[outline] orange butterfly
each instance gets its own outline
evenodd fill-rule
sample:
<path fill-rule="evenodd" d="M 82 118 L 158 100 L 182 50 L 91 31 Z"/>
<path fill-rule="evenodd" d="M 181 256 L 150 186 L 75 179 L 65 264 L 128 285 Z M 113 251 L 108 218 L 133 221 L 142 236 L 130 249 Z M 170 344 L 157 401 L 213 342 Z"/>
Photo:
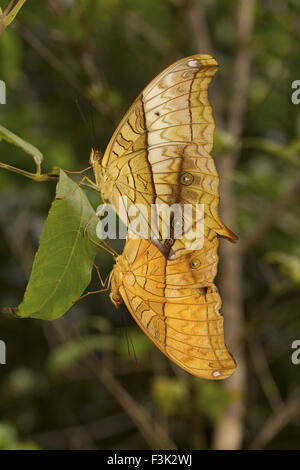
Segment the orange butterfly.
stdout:
<path fill-rule="evenodd" d="M 137 98 L 124 117 L 114 133 L 103 156 L 99 151 L 92 150 L 90 161 L 94 172 L 97 188 L 101 191 L 103 199 L 111 202 L 125 224 L 129 225 L 132 219 L 129 214 L 130 206 L 136 207 L 148 225 L 148 236 L 169 259 L 174 259 L 192 249 L 193 240 L 189 240 L 185 235 L 180 239 L 174 239 L 172 233 L 168 239 L 163 238 L 164 213 L 174 204 L 190 204 L 195 209 L 196 204 L 204 204 L 204 236 L 210 240 L 216 235 L 235 241 L 237 236 L 221 222 L 218 213 L 219 196 L 218 191 L 219 178 L 212 158 L 209 153 L 212 149 L 215 124 L 212 115 L 212 109 L 208 99 L 208 86 L 218 67 L 217 63 L 211 56 L 202 54 L 182 59 L 171 65 L 154 79 Z M 184 214 L 181 223 L 185 225 L 183 233 L 187 233 L 194 227 L 196 220 L 194 211 L 190 217 Z M 160 205 L 162 213 L 155 214 L 154 223 L 149 223 L 153 217 L 150 205 Z M 127 198 L 127 207 L 119 207 L 119 196 Z"/>
<path fill-rule="evenodd" d="M 210 241 L 206 239 L 202 250 L 189 253 L 174 260 L 167 260 L 158 248 L 148 240 L 137 238 L 127 238 L 123 253 L 117 259 L 109 280 L 111 287 L 110 297 L 116 308 L 124 301 L 131 314 L 137 323 L 158 348 L 171 360 L 186 371 L 196 376 L 207 379 L 218 380 L 229 377 L 234 372 L 236 365 L 224 342 L 223 318 L 219 311 L 221 304 L 221 300 L 213 281 L 216 274 L 218 258 L 217 254 L 218 240 L 216 236 Z"/>

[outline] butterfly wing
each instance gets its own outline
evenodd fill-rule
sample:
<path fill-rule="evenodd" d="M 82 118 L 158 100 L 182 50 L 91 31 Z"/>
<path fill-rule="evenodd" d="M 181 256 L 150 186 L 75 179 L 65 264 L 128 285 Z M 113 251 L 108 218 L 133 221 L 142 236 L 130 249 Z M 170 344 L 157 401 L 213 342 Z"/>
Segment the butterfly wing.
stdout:
<path fill-rule="evenodd" d="M 127 241 L 122 257 L 125 256 L 127 265 L 131 267 L 123 272 L 119 284 L 119 292 L 132 316 L 141 328 L 153 342 L 169 359 L 188 372 L 196 376 L 207 379 L 218 380 L 229 377 L 234 372 L 236 365 L 224 342 L 223 318 L 220 314 L 221 300 L 216 288 L 212 283 L 214 275 L 204 279 L 203 271 L 190 269 L 190 264 L 194 259 L 195 254 L 184 256 L 178 260 L 166 260 L 160 250 L 147 240 L 137 239 Z M 211 251 L 217 250 L 211 247 L 207 252 L 207 257 L 214 258 Z M 205 259 L 205 255 L 201 258 L 198 253 L 198 259 Z"/>
<path fill-rule="evenodd" d="M 208 86 L 217 69 L 217 62 L 210 56 L 201 54 L 180 60 L 166 69 L 151 82 L 138 97 L 122 120 L 115 132 L 105 152 L 102 163 L 106 177 L 112 181 L 108 197 L 125 223 L 130 223 L 129 206 L 138 206 L 144 220 L 151 221 L 152 214 L 152 223 L 147 225 L 150 234 L 149 238 L 162 240 L 166 238 L 164 232 L 169 230 L 169 224 L 165 222 L 165 214 L 172 204 L 204 204 L 205 224 L 205 236 L 210 237 L 211 231 L 232 240 L 237 238 L 221 221 L 218 214 L 219 195 L 218 190 L 219 178 L 212 158 L 209 153 L 212 149 L 215 124 L 212 114 L 212 109 L 208 99 Z M 174 241 L 171 256 L 176 258 L 187 250 L 196 248 L 188 238 Z M 127 196 L 128 207 L 120 214 L 119 205 L 119 196 Z M 195 223 L 195 216 L 187 217 L 185 232 Z M 161 205 L 162 213 L 151 213 L 151 204 Z"/>

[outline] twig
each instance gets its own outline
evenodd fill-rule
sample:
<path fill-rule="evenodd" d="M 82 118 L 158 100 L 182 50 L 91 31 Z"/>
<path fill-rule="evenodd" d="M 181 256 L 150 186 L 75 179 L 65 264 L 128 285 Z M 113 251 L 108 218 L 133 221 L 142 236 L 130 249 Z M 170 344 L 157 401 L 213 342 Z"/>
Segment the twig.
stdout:
<path fill-rule="evenodd" d="M 128 27 L 128 32 L 136 36 L 140 35 L 144 37 L 151 45 L 160 51 L 166 49 L 169 43 L 165 36 L 161 35 L 159 31 L 151 26 L 149 22 L 144 21 L 142 18 L 132 11 L 127 10 L 125 14 L 125 22 Z"/>
<path fill-rule="evenodd" d="M 119 414 L 111 416 L 92 422 L 76 426 L 76 425 L 59 430 L 37 433 L 29 436 L 29 439 L 40 444 L 43 447 L 47 449 L 64 449 L 70 442 L 73 449 L 82 449 L 87 447 L 90 442 L 102 440 L 112 436 L 132 429 L 133 425 L 125 413 L 119 413 Z"/>
<path fill-rule="evenodd" d="M 16 21 L 14 24 L 14 28 L 33 49 L 55 70 L 64 78 L 69 85 L 76 90 L 76 92 L 85 98 L 87 98 L 85 89 L 83 88 L 81 84 L 66 65 L 28 29 Z M 112 112 L 110 108 L 104 103 L 97 101 L 92 103 L 100 113 L 110 117 L 112 117 Z"/>
<path fill-rule="evenodd" d="M 11 131 L 1 125 L 0 126 L 0 142 L 3 140 L 20 148 L 26 153 L 30 155 L 33 159 L 36 165 L 36 174 L 40 176 L 41 170 L 41 165 L 43 160 L 43 156 L 41 152 L 33 145 L 27 142 L 19 136 L 15 134 Z"/>
<path fill-rule="evenodd" d="M 150 447 L 154 449 L 176 449 L 176 446 L 167 433 L 162 424 L 154 420 L 145 408 L 133 399 L 123 386 L 119 382 L 107 367 L 103 367 L 102 363 L 95 355 L 91 355 L 85 362 L 87 366 L 93 373 L 103 384 L 128 415 L 135 424 Z M 66 332 L 78 338 L 78 334 L 72 329 L 70 327 L 62 317 L 58 322 L 53 323 L 53 326 L 57 331 L 65 341 L 66 337 Z"/>
<path fill-rule="evenodd" d="M 32 173 L 22 169 L 0 162 L 0 168 L 2 168 L 17 174 L 19 174 L 23 176 L 33 180 L 36 182 L 54 181 L 58 181 L 59 178 L 57 170 L 55 168 L 49 173 L 40 174 L 38 173 Z M 80 186 L 81 188 L 86 189 L 99 195 L 100 193 L 97 189 L 88 184 L 84 183 L 83 182 Z"/>
<path fill-rule="evenodd" d="M 280 200 L 273 204 L 269 211 L 265 214 L 262 221 L 256 226 L 255 230 L 251 233 L 241 242 L 239 247 L 239 251 L 245 253 L 251 249 L 261 240 L 277 221 L 280 215 L 295 199 L 299 195 L 300 191 L 300 174 L 295 179 L 289 190 L 282 196 Z"/>
<path fill-rule="evenodd" d="M 27 171 L 2 162 L 0 162 L 0 168 L 2 168 L 14 173 L 16 173 L 33 180 L 37 182 L 49 181 L 50 180 L 58 180 L 58 175 L 54 173 L 53 174 L 49 173 L 42 174 L 36 173 L 32 173 Z"/>
<path fill-rule="evenodd" d="M 191 27 L 192 32 L 194 37 L 194 41 L 197 52 L 198 53 L 212 54 L 213 52 L 211 40 L 208 29 L 205 14 L 205 9 L 203 3 L 193 0 L 188 3 L 187 13 L 187 19 Z"/>
<path fill-rule="evenodd" d="M 87 361 L 88 365 L 94 373 L 106 387 L 134 422 L 148 444 L 153 449 L 176 449 L 176 446 L 160 423 L 154 420 L 145 408 L 135 401 L 108 369 L 101 368 L 101 362 L 94 356 Z"/>
<path fill-rule="evenodd" d="M 265 352 L 262 346 L 258 341 L 253 339 L 249 341 L 249 347 L 252 360 L 255 369 L 263 390 L 266 396 L 273 411 L 276 412 L 283 404 L 281 396 L 275 381 L 273 377 L 266 357 Z"/>
<path fill-rule="evenodd" d="M 195 48 L 193 52 L 200 53 L 210 54 L 214 55 L 212 40 L 207 24 L 205 5 L 203 1 L 200 2 L 196 0 L 190 0 L 186 12 L 187 20 L 194 38 Z M 219 125 L 224 126 L 222 111 L 224 99 L 224 94 L 216 92 L 213 96 L 213 113 Z M 212 85 L 214 91 L 224 88 L 221 81 L 221 75 L 217 74 L 214 78 Z"/>
<path fill-rule="evenodd" d="M 3 13 L 0 7 L 0 35 L 8 25 L 12 23 L 19 11 L 25 2 L 27 0 L 18 0 L 16 4 L 16 0 L 12 0 L 7 7 Z"/>
<path fill-rule="evenodd" d="M 238 48 L 233 67 L 232 75 L 233 79 L 233 90 L 229 112 L 228 126 L 228 130 L 235 138 L 239 138 L 242 134 L 245 111 L 247 99 L 247 91 L 249 80 L 251 61 L 251 55 L 250 42 L 254 25 L 254 12 L 256 0 L 239 0 L 237 15 L 237 32 Z"/>
<path fill-rule="evenodd" d="M 265 448 L 268 443 L 272 441 L 277 434 L 286 426 L 288 425 L 291 420 L 297 417 L 300 413 L 300 397 L 299 393 L 295 396 L 290 398 L 286 404 L 279 410 L 277 409 L 270 417 L 266 422 L 265 425 L 255 438 L 249 447 L 250 450 L 259 450 Z"/>

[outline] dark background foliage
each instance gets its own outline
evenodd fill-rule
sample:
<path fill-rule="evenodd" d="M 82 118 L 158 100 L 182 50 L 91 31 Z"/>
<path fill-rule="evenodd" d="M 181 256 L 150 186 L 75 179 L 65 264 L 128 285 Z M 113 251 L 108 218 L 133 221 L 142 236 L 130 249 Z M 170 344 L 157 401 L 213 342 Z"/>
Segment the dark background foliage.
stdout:
<path fill-rule="evenodd" d="M 7 105 L 0 105 L 1 124 L 39 148 L 45 157 L 43 169 L 46 173 L 54 166 L 75 170 L 86 168 L 92 139 L 75 106 L 77 97 L 88 110 L 88 95 L 93 98 L 97 145 L 104 150 L 118 122 L 141 89 L 166 66 L 179 58 L 199 52 L 212 54 L 221 66 L 209 90 L 217 125 L 213 154 L 220 172 L 223 221 L 239 234 L 240 240 L 235 246 L 222 240 L 220 269 L 217 282 L 222 294 L 227 345 L 237 358 L 239 370 L 225 384 L 204 381 L 187 375 L 169 362 L 138 329 L 125 308 L 115 309 L 105 293 L 90 297 L 77 304 L 62 318 L 51 323 L 35 320 L 19 320 L 0 314 L 0 338 L 7 344 L 7 364 L 0 367 L 0 448 L 135 449 L 176 446 L 180 449 L 238 448 L 299 449 L 300 435 L 299 365 L 291 364 L 292 342 L 300 337 L 299 303 L 300 299 L 300 248 L 299 107 L 291 102 L 292 82 L 300 78 L 300 50 L 298 46 L 300 26 L 300 5 L 298 0 L 239 0 L 158 0 L 50 0 L 41 2 L 26 2 L 15 20 L 0 36 L 0 78 L 7 84 Z M 0 169 L 0 281 L 1 307 L 18 305 L 22 299 L 43 224 L 55 193 L 55 182 L 39 183 Z M 31 158 L 15 146 L 0 142 L 0 161 L 34 172 Z M 112 267 L 111 257 L 100 250 L 97 261 L 105 275 Z M 134 345 L 138 361 L 128 359 L 126 336 L 127 329 Z M 117 242 L 113 246 L 121 252 L 122 242 Z M 9 3 L 1 1 L 2 10 Z M 96 277 L 91 287 L 97 288 Z M 95 205 L 98 201 L 88 194 Z"/>

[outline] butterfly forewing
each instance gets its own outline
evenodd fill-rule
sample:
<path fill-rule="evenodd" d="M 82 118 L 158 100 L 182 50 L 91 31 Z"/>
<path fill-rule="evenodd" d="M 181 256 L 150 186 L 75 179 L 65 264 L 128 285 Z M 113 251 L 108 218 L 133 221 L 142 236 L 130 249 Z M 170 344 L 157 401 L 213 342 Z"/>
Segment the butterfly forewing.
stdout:
<path fill-rule="evenodd" d="M 204 236 L 211 238 L 216 234 L 235 240 L 236 236 L 223 224 L 218 215 L 219 196 L 218 191 L 218 175 L 212 158 L 209 153 L 213 145 L 213 136 L 215 125 L 210 104 L 208 100 L 208 86 L 217 69 L 217 63 L 210 55 L 196 55 L 179 61 L 169 67 L 156 77 L 137 98 L 117 128 L 105 152 L 101 166 L 100 188 L 105 198 L 110 200 L 125 223 L 129 225 L 136 212 L 129 214 L 131 205 L 142 214 L 148 229 L 147 236 L 152 239 L 158 239 L 170 258 L 175 258 L 189 250 L 202 247 L 203 239 L 195 246 L 194 239 L 184 235 L 178 239 L 171 238 L 166 250 L 164 229 L 170 231 L 170 221 L 165 213 L 174 204 L 179 204 L 183 209 L 183 219 L 185 218 L 184 234 L 193 229 L 196 221 L 194 216 L 185 215 L 184 204 L 194 205 L 203 203 L 204 213 Z M 119 196 L 126 196 L 128 205 L 120 215 L 119 204 Z M 151 211 L 151 205 L 161 206 L 162 210 Z"/>

